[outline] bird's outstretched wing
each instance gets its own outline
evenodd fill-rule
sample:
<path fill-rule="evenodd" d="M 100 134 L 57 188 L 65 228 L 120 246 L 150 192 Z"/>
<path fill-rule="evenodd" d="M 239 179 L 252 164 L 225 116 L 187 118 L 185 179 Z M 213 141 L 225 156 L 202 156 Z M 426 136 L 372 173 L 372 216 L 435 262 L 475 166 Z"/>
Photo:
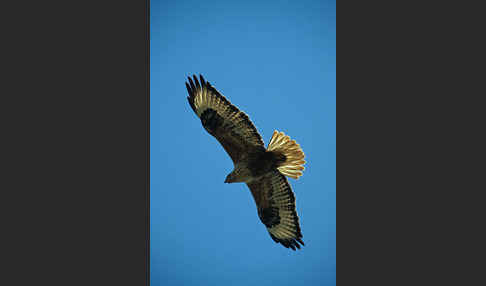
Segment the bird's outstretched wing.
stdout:
<path fill-rule="evenodd" d="M 300 248 L 299 244 L 304 245 L 299 224 L 299 218 L 296 211 L 295 201 L 295 197 L 289 184 L 285 176 L 281 174 L 277 169 L 259 180 L 247 184 L 256 202 L 259 218 L 266 227 L 271 237 L 275 242 L 280 243 L 285 247 L 295 250 Z"/>
<path fill-rule="evenodd" d="M 200 83 L 195 75 L 192 80 L 189 76 L 186 85 L 189 94 L 188 99 L 190 106 L 201 120 L 202 124 L 207 131 L 218 140 L 229 155 L 234 163 L 238 161 L 241 154 L 244 154 L 250 147 L 259 146 L 264 146 L 264 143 L 259 133 L 247 115 L 232 104 L 200 75 Z"/>

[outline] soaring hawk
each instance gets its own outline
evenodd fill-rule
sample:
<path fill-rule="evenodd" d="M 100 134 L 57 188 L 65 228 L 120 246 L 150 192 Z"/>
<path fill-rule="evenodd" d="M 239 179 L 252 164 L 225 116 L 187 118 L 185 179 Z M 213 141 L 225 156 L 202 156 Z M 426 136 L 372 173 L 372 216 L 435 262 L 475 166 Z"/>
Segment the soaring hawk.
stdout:
<path fill-rule="evenodd" d="M 187 89 L 189 94 L 188 99 L 190 106 L 199 118 L 206 131 L 217 139 L 229 155 L 234 163 L 234 169 L 226 178 L 225 183 L 245 182 L 249 188 L 256 203 L 259 218 L 266 227 L 271 237 L 275 242 L 293 250 L 300 249 L 300 244 L 304 246 L 295 204 L 295 196 L 285 176 L 297 179 L 302 175 L 304 161 L 304 154 L 300 146 L 282 132 L 275 131 L 266 149 L 259 133 L 247 115 L 232 104 L 208 82 L 200 75 L 200 82 L 194 74 L 193 79 L 188 77 Z"/>

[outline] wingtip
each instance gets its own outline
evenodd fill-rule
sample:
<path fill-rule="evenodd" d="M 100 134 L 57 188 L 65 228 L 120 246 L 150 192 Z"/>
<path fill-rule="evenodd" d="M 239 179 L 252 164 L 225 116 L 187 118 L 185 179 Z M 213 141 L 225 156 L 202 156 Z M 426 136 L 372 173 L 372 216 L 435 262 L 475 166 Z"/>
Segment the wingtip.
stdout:
<path fill-rule="evenodd" d="M 195 74 L 194 73 L 193 77 L 195 84 L 197 88 L 200 88 L 200 84 L 198 79 L 197 78 Z"/>
<path fill-rule="evenodd" d="M 190 96 L 192 96 L 192 92 L 191 88 L 187 82 L 185 82 L 186 87 L 188 92 Z"/>
<path fill-rule="evenodd" d="M 202 74 L 199 74 L 199 80 L 196 74 L 194 74 L 193 73 L 192 78 L 190 74 L 189 76 L 188 74 L 187 79 L 190 85 L 195 87 L 201 87 L 207 85 L 205 84 L 209 84 L 210 83 L 206 81 Z M 187 85 L 187 82 L 186 83 Z"/>
<path fill-rule="evenodd" d="M 299 241 L 298 242 L 304 246 L 305 246 L 305 243 L 303 242 L 304 241 L 299 238 L 295 240 Z"/>
<path fill-rule="evenodd" d="M 193 90 L 195 90 L 195 88 L 196 88 L 194 83 L 190 76 L 188 76 L 188 80 L 190 85 Z"/>

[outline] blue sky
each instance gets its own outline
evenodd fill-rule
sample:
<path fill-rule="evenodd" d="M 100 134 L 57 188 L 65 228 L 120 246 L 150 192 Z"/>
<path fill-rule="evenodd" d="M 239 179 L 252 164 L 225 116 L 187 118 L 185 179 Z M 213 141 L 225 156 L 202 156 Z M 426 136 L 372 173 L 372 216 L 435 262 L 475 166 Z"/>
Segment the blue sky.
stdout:
<path fill-rule="evenodd" d="M 336 23 L 335 1 L 152 1 L 150 11 L 151 41 L 150 45 L 151 115 L 151 225 L 151 285 L 302 285 L 336 285 Z M 267 145 L 274 130 L 283 131 L 300 144 L 306 155 L 306 170 L 299 180 L 288 178 L 295 194 L 305 247 L 295 252 L 272 241 L 265 227 L 258 218 L 255 204 L 246 184 L 223 184 L 225 177 L 234 168 L 231 160 L 219 143 L 205 131 L 186 101 L 185 77 L 194 74 L 201 74 L 235 105 L 249 115 Z"/>

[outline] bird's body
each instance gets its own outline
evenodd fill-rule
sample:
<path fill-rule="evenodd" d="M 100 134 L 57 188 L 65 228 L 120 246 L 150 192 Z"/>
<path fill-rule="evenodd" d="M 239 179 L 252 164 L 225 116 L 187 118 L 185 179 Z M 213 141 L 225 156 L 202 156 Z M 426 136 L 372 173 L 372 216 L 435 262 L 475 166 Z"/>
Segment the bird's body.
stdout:
<path fill-rule="evenodd" d="M 230 156 L 236 168 L 226 177 L 225 183 L 233 183 L 242 182 L 246 183 L 250 190 L 257 206 L 257 211 L 260 219 L 267 228 L 272 239 L 286 247 L 294 250 L 300 247 L 299 243 L 304 245 L 295 206 L 295 197 L 285 175 L 296 179 L 302 175 L 304 160 L 304 153 L 298 144 L 283 133 L 275 131 L 267 148 L 265 148 L 262 138 L 246 114 L 242 112 L 232 104 L 213 87 L 200 76 L 200 81 L 194 76 L 194 82 L 189 76 L 189 81 L 186 85 L 189 95 L 188 100 L 191 107 L 199 118 L 205 130 L 217 139 Z"/>
<path fill-rule="evenodd" d="M 238 163 L 236 163 L 234 171 L 230 173 L 224 183 L 244 182 L 250 183 L 260 179 L 275 169 L 281 164 L 285 162 L 285 156 L 280 153 L 265 150 L 263 147 L 258 146 L 251 149 L 242 157 Z"/>

